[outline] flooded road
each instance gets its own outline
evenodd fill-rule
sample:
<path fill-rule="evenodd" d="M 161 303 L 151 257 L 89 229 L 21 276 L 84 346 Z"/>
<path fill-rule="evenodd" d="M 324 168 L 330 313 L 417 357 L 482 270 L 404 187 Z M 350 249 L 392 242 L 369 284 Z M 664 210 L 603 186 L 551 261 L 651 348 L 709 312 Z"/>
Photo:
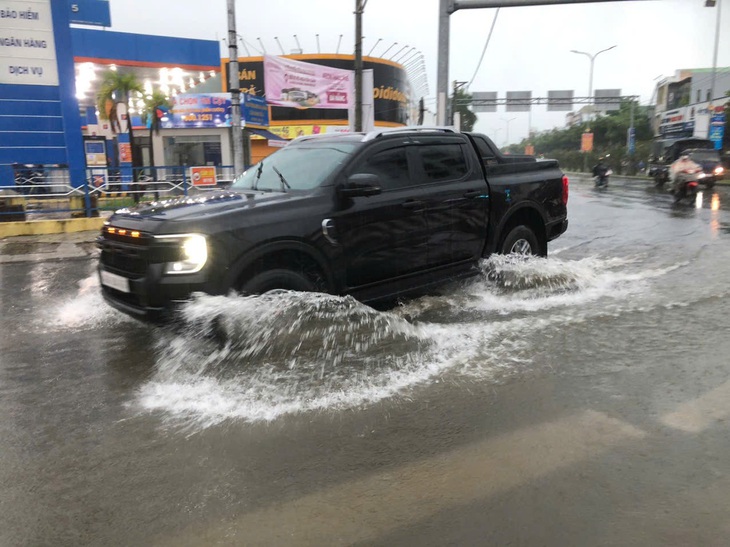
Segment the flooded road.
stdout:
<path fill-rule="evenodd" d="M 149 328 L 108 308 L 101 299 L 92 260 L 0 264 L 0 436 L 0 545 L 726 545 L 729 531 L 730 369 L 730 187 L 703 193 L 696 203 L 674 206 L 670 197 L 643 181 L 614 179 L 608 189 L 594 190 L 587 180 L 572 180 L 568 232 L 550 245 L 550 258 L 524 261 L 498 256 L 482 262 L 482 275 L 386 311 L 376 311 L 349 298 L 293 293 L 248 297 L 199 297 L 185 309 L 185 322 L 176 329 Z M 214 317 L 226 333 L 225 344 L 210 337 Z"/>

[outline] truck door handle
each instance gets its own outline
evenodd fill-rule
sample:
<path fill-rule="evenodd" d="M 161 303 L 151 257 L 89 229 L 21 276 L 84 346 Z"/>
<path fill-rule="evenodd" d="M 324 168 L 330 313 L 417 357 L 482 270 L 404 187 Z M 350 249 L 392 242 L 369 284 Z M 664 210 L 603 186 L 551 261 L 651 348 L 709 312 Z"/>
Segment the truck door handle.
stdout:
<path fill-rule="evenodd" d="M 475 198 L 482 196 L 484 197 L 488 197 L 486 192 L 483 190 L 469 190 L 464 193 L 462 197 L 470 199 Z"/>
<path fill-rule="evenodd" d="M 422 210 L 426 207 L 423 201 L 415 200 L 408 200 L 402 204 L 403 207 L 407 209 L 418 210 Z"/>

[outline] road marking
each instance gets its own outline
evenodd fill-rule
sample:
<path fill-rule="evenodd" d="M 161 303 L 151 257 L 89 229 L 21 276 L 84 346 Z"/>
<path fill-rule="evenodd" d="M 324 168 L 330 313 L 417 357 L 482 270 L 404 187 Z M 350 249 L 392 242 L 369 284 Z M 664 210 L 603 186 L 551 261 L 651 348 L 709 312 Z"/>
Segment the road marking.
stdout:
<path fill-rule="evenodd" d="M 724 419 L 730 416 L 730 380 L 696 399 L 679 405 L 675 411 L 668 413 L 661 417 L 661 422 L 670 427 L 690 433 L 698 433 L 706 429 L 712 424 L 718 420 Z"/>
<path fill-rule="evenodd" d="M 499 494 L 606 451 L 620 443 L 645 437 L 645 432 L 631 425 L 591 410 L 482 441 L 434 457 L 336 486 L 244 515 L 232 521 L 225 521 L 205 530 L 192 530 L 166 544 L 179 546 L 213 543 L 218 540 L 248 545 L 343 545 L 371 541 L 401 527 L 433 515 L 442 510 Z"/>

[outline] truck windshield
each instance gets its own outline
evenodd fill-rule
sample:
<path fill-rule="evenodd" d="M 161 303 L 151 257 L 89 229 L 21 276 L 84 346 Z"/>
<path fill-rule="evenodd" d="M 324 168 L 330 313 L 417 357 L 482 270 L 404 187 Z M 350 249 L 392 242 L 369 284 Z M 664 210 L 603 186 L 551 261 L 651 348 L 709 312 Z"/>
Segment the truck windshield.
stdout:
<path fill-rule="evenodd" d="M 691 151 L 690 156 L 693 160 L 698 161 L 720 161 L 719 152 L 712 150 L 703 150 L 699 151 Z"/>
<path fill-rule="evenodd" d="M 326 178 L 348 158 L 357 143 L 330 142 L 313 145 L 286 147 L 265 158 L 237 177 L 231 187 L 232 190 L 307 190 L 312 189 L 322 184 Z"/>

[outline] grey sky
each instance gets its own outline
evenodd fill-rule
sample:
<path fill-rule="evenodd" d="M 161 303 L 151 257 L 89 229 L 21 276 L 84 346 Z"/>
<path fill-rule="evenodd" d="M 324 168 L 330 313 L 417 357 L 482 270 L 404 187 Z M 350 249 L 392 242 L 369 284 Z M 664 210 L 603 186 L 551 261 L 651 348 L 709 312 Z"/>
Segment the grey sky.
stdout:
<path fill-rule="evenodd" d="M 653 95 L 655 77 L 672 75 L 677 68 L 712 67 L 716 8 L 704 8 L 705 0 L 651 0 L 502 9 L 487 53 L 470 91 L 487 91 L 532 90 L 534 96 L 545 96 L 548 90 L 573 89 L 580 96 L 588 94 L 589 59 L 569 52 L 573 49 L 594 53 L 616 44 L 616 48 L 595 58 L 594 88 L 621 88 L 624 94 L 640 95 L 642 104 L 647 104 Z M 269 0 L 263 1 L 237 0 L 238 33 L 257 48 L 259 36 L 269 53 L 281 53 L 274 38 L 278 36 L 286 52 L 296 46 L 293 34 L 297 35 L 305 52 L 316 52 L 316 34 L 320 35 L 321 52 L 334 53 L 342 33 L 341 53 L 354 51 L 354 0 Z M 227 34 L 226 0 L 111 0 L 113 30 L 219 40 Z M 438 0 L 369 0 L 364 17 L 365 54 L 382 38 L 373 55 L 379 55 L 394 42 L 400 43 L 386 54 L 386 58 L 406 44 L 423 52 L 426 62 L 431 108 L 435 108 Z M 462 10 L 451 16 L 450 80 L 471 80 L 496 10 Z M 499 141 L 504 141 L 506 124 L 502 119 L 517 118 L 510 125 L 510 141 L 518 141 L 527 134 L 527 113 L 506 113 L 501 106 L 496 114 L 480 114 L 477 129 L 492 134 L 499 132 Z M 721 38 L 717 66 L 730 67 L 730 0 L 723 1 Z M 564 113 L 547 113 L 544 106 L 534 106 L 531 125 L 541 130 L 564 124 Z"/>

